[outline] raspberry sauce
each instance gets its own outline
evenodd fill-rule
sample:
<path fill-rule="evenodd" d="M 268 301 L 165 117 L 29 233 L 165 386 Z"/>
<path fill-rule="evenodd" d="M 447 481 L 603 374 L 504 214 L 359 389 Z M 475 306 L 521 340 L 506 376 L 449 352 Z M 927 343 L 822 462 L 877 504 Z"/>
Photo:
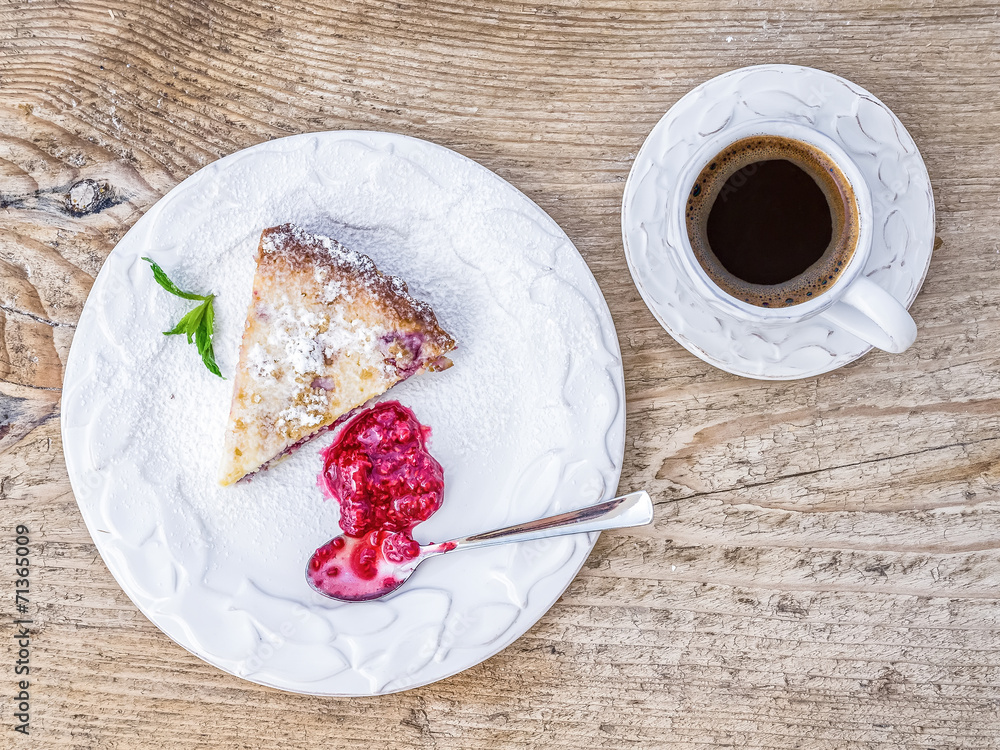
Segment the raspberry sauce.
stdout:
<path fill-rule="evenodd" d="M 408 562 L 415 563 L 420 553 L 420 546 L 412 537 L 412 527 L 427 519 L 440 507 L 443 491 L 443 469 L 425 447 L 431 429 L 419 423 L 411 410 L 394 401 L 386 401 L 362 412 L 346 424 L 334 443 L 323 452 L 324 466 L 318 482 L 327 495 L 337 500 L 341 511 L 340 525 L 345 533 L 318 549 L 310 561 L 308 575 L 311 584 L 319 591 L 339 599 L 362 601 L 382 596 L 402 584 L 409 572 L 404 570 Z"/>

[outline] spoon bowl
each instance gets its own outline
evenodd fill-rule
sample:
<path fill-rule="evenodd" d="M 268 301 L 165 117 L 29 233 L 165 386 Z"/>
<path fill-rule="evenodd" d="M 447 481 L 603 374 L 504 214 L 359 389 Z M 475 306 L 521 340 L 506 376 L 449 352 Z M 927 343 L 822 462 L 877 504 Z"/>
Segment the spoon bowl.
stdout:
<path fill-rule="evenodd" d="M 381 532 L 375 531 L 359 538 L 343 534 L 334 538 L 315 551 L 307 566 L 306 577 L 311 587 L 320 594 L 343 601 L 369 601 L 387 595 L 402 585 L 421 561 L 454 548 L 454 542 L 420 546 L 413 544 L 412 557 L 384 551 L 384 540 L 379 539 Z"/>

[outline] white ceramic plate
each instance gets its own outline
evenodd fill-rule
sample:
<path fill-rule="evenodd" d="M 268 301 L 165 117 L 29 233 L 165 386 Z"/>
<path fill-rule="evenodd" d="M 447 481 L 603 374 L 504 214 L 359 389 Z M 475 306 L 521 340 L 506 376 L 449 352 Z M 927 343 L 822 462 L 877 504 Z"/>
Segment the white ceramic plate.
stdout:
<path fill-rule="evenodd" d="M 810 126 L 838 144 L 856 164 L 871 190 L 875 239 L 863 273 L 908 308 L 916 297 L 929 267 L 934 239 L 934 202 L 928 173 L 913 139 L 888 107 L 860 86 L 831 73 L 796 65 L 761 65 L 730 71 L 695 87 L 670 109 L 648 135 L 630 171 L 623 196 L 622 229 L 626 258 L 638 290 L 659 323 L 686 349 L 716 367 L 744 377 L 779 380 L 809 377 L 841 367 L 866 353 L 872 346 L 819 316 L 788 326 L 768 326 L 744 320 L 716 306 L 699 294 L 677 264 L 676 231 L 669 218 L 679 214 L 675 202 L 687 200 L 686 188 L 678 184 L 685 165 L 707 140 L 718 138 L 729 131 L 779 119 Z"/>
<path fill-rule="evenodd" d="M 190 345 L 163 335 L 190 305 L 158 289 L 142 256 L 153 256 L 182 288 L 217 292 L 216 355 L 224 375 L 233 374 L 254 270 L 253 255 L 261 229 L 289 220 L 336 237 L 373 258 L 381 270 L 403 277 L 417 297 L 427 300 L 459 343 L 451 370 L 418 376 L 389 391 L 432 427 L 431 451 L 445 468 L 446 490 L 442 509 L 416 530 L 418 541 L 440 540 L 571 509 L 616 494 L 624 447 L 624 384 L 617 339 L 608 308 L 586 264 L 558 225 L 520 192 L 481 166 L 443 147 L 398 135 L 364 132 L 305 134 L 266 143 L 224 158 L 182 182 L 147 213 L 109 255 L 84 309 L 66 368 L 61 427 L 69 475 L 85 521 L 110 571 L 139 608 L 172 639 L 211 664 L 255 682 L 297 692 L 332 695 L 371 695 L 407 689 L 441 679 L 482 661 L 519 637 L 550 607 L 579 570 L 597 537 L 593 534 L 468 552 L 427 561 L 397 593 L 377 602 L 342 604 L 317 595 L 306 583 L 303 566 L 314 549 L 339 532 L 337 507 L 316 488 L 320 449 L 333 440 L 328 433 L 248 484 L 222 489 L 215 482 L 232 385 L 209 374 Z"/>

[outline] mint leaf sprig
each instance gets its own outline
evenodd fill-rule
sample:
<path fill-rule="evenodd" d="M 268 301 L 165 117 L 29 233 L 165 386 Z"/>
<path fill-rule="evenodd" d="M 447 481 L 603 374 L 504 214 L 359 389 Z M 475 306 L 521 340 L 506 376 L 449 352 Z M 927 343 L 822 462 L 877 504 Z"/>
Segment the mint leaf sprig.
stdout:
<path fill-rule="evenodd" d="M 216 295 L 200 295 L 182 290 L 173 283 L 159 265 L 147 257 L 143 257 L 151 266 L 155 281 L 164 289 L 174 295 L 188 300 L 201 301 L 200 305 L 185 314 L 172 330 L 163 333 L 166 335 L 186 334 L 188 344 L 195 343 L 203 362 L 208 370 L 221 378 L 221 373 L 215 361 L 212 342 L 214 323 L 214 314 L 213 301 Z"/>

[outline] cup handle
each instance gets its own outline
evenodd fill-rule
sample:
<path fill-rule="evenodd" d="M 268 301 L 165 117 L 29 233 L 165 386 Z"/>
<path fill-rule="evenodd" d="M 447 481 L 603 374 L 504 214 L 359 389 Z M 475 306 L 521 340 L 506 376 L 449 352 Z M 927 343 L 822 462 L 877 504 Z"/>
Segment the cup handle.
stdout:
<path fill-rule="evenodd" d="M 869 279 L 862 277 L 850 284 L 837 302 L 820 315 L 833 324 L 878 348 L 891 353 L 902 353 L 914 342 L 917 332 L 916 325 L 904 306 L 885 290 Z"/>

